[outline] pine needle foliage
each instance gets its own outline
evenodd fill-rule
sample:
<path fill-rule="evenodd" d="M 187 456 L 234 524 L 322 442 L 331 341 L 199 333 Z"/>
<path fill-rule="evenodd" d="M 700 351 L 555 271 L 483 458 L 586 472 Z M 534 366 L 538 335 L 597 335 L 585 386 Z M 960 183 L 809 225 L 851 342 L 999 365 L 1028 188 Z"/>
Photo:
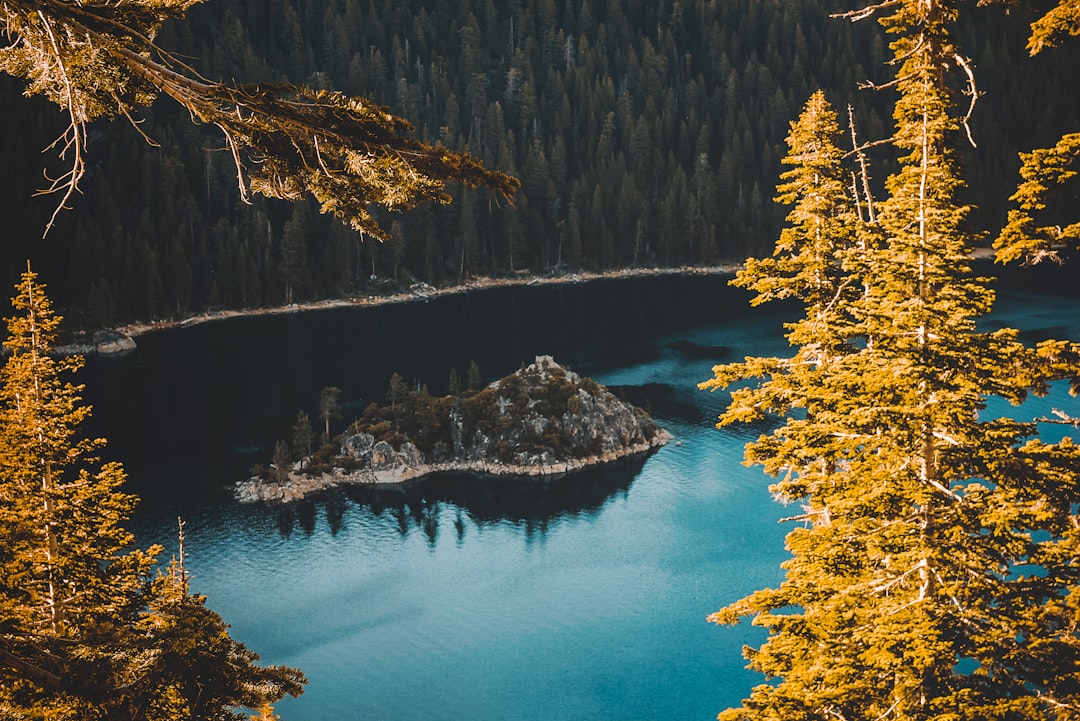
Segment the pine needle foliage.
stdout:
<path fill-rule="evenodd" d="M 966 76 L 967 62 L 952 44 L 953 2 L 897 0 L 851 15 L 862 19 L 876 12 L 890 35 L 895 73 L 894 146 L 899 167 L 885 182 L 886 195 L 871 214 L 839 186 L 842 155 L 828 139 L 837 137 L 835 115 L 817 94 L 792 126 L 779 199 L 793 206 L 773 259 L 750 262 L 734 282 L 757 291 L 756 303 L 779 297 L 799 298 L 806 313 L 787 328 L 794 355 L 719 365 L 702 388 L 719 389 L 744 380 L 752 384 L 735 389 L 718 426 L 777 416 L 782 425 L 747 446 L 745 458 L 777 479 L 770 489 L 781 502 L 801 504 L 801 511 L 787 520 L 802 524 L 787 536 L 786 577 L 778 588 L 758 591 L 709 617 L 716 623 L 734 623 L 747 615 L 770 632 L 763 646 L 745 649 L 750 666 L 767 677 L 738 708 L 720 714 L 724 721 L 828 719 L 1023 719 L 1074 718 L 1080 705 L 1075 606 L 1079 579 L 1074 563 L 1080 499 L 1080 454 L 1070 438 L 1051 444 L 1037 440 L 1035 423 L 984 417 L 989 397 L 1018 402 L 1056 378 L 1075 377 L 1079 355 L 1076 344 L 1059 341 L 1026 348 L 1014 330 L 981 331 L 976 322 L 990 311 L 994 296 L 987 279 L 974 276 L 969 260 L 976 237 L 964 229 L 967 210 L 957 199 L 963 187 L 951 148 L 965 126 L 947 70 Z"/>
<path fill-rule="evenodd" d="M 4 345 L 9 354 L 0 372 L 0 719 L 18 719 L 170 721 L 180 718 L 204 721 L 245 718 L 236 707 L 255 708 L 301 692 L 305 679 L 298 670 L 281 666 L 258 666 L 257 655 L 229 637 L 226 623 L 189 590 L 182 565 L 173 563 L 155 577 L 154 564 L 161 547 L 138 549 L 126 528 L 137 499 L 121 490 L 126 477 L 120 464 L 99 459 L 104 440 L 83 438 L 80 427 L 92 410 L 81 400 L 82 387 L 68 380 L 84 363 L 80 356 L 53 356 L 60 321 L 35 273 L 28 267 L 17 287 Z"/>
<path fill-rule="evenodd" d="M 43 191 L 61 194 L 58 213 L 73 194 L 84 174 L 88 122 L 99 117 L 125 116 L 138 128 L 135 113 L 163 93 L 187 108 L 193 121 L 218 128 L 236 165 L 240 194 L 245 200 L 250 192 L 295 201 L 311 194 L 321 205 L 322 211 L 334 214 L 354 229 L 383 240 L 389 237 L 369 211 L 373 203 L 391 210 L 408 210 L 423 202 L 449 203 L 446 182 L 453 181 L 487 189 L 504 198 L 511 198 L 520 182 L 505 173 L 487 169 L 475 157 L 410 138 L 411 124 L 367 99 L 289 84 L 227 84 L 211 81 L 154 42 L 163 23 L 180 18 L 197 0 L 96 0 L 82 4 L 60 0 L 4 0 L 0 5 L 0 30 L 9 40 L 0 51 L 0 69 L 28 81 L 26 93 L 43 95 L 64 108 L 71 124 L 54 146 L 71 167 Z"/>
<path fill-rule="evenodd" d="M 1017 206 L 1008 212 L 1007 222 L 994 244 L 997 262 L 1007 263 L 1019 260 L 1033 265 L 1046 259 L 1061 262 L 1060 251 L 1080 247 L 1080 215 L 1077 211 L 1076 192 L 1080 182 L 1080 132 L 1065 133 L 1052 147 L 1035 149 L 1029 153 L 1020 153 L 1020 182 L 1014 195 L 1010 198 Z M 1032 24 L 1027 48 L 1031 55 L 1036 55 L 1080 34 L 1080 5 L 1070 0 L 1060 1 Z"/>

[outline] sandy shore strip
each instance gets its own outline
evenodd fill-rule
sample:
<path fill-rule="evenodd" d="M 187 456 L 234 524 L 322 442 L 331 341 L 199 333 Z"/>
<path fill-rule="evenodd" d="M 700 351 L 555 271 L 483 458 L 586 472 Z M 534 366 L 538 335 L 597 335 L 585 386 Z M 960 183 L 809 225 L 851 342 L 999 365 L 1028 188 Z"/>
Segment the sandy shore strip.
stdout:
<path fill-rule="evenodd" d="M 602 280 L 675 275 L 697 276 L 733 274 L 740 266 L 734 264 L 707 267 L 639 268 L 600 272 L 579 272 L 546 276 L 528 276 L 505 278 L 478 277 L 450 286 L 436 288 L 424 283 L 417 283 L 400 292 L 388 295 L 373 295 L 316 301 L 279 306 L 234 310 L 211 311 L 186 318 L 132 323 L 114 329 L 116 333 L 132 338 L 157 331 L 188 326 L 232 318 L 295 313 L 337 308 L 378 306 L 385 304 L 424 301 L 445 296 L 479 291 L 499 287 L 571 284 Z"/>

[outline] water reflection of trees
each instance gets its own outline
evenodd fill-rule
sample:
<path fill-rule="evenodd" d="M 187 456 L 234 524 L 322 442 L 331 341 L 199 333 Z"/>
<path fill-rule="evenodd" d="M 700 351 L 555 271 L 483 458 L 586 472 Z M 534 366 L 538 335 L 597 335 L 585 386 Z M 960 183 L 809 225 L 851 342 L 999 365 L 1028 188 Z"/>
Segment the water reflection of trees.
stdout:
<path fill-rule="evenodd" d="M 382 519 L 403 536 L 419 530 L 430 545 L 436 544 L 442 524 L 447 524 L 459 543 L 463 541 L 468 525 L 485 526 L 507 523 L 522 527 L 528 537 L 543 536 L 549 528 L 564 519 L 596 516 L 610 499 L 626 493 L 645 462 L 645 457 L 636 457 L 552 479 L 487 477 L 468 474 L 445 474 L 398 486 L 377 488 L 357 486 L 345 488 L 320 497 L 281 507 L 278 512 L 277 525 L 282 536 L 287 537 L 298 530 L 309 536 L 315 531 L 319 509 L 324 509 L 329 531 L 334 535 L 345 529 L 354 513 Z"/>

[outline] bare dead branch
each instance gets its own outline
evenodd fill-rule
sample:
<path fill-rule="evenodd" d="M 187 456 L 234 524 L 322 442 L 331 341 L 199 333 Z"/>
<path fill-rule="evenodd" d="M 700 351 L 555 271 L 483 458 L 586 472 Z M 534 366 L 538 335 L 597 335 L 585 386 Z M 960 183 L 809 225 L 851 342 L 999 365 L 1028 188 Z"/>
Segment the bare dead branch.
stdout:
<path fill-rule="evenodd" d="M 887 64 L 890 65 L 900 65 L 920 52 L 927 40 L 925 33 L 920 33 L 918 40 L 911 49 L 898 56 L 891 59 Z"/>
<path fill-rule="evenodd" d="M 1050 411 L 1056 417 L 1038 417 L 1033 420 L 1037 423 L 1044 423 L 1064 425 L 1070 425 L 1075 428 L 1080 428 L 1080 417 L 1075 417 L 1059 409 L 1055 408 Z"/>
<path fill-rule="evenodd" d="M 884 141 L 878 141 L 874 144 L 860 145 L 857 139 L 853 108 L 849 103 L 848 112 L 849 126 L 852 144 L 852 153 L 854 153 L 859 164 L 861 181 L 867 209 L 867 222 L 874 223 L 876 219 L 872 194 L 870 188 L 870 182 L 868 166 L 864 150 Z"/>
<path fill-rule="evenodd" d="M 239 150 L 230 132 L 220 124 L 216 124 L 223 133 L 229 150 L 234 161 L 237 172 L 238 185 L 241 201 L 247 204 L 251 204 L 249 193 L 246 184 L 246 177 L 244 170 L 243 162 L 240 156 Z"/>
<path fill-rule="evenodd" d="M 85 172 L 83 153 L 85 145 L 85 122 L 77 116 L 75 92 L 62 57 L 51 23 L 42 12 L 37 12 L 49 37 L 53 50 L 53 59 L 64 83 L 68 115 L 70 120 L 69 126 L 62 137 L 70 137 L 60 154 L 61 160 L 65 159 L 68 149 L 72 150 L 72 165 L 70 170 L 56 179 L 48 189 L 37 191 L 35 195 L 49 194 L 63 191 L 62 196 L 45 227 L 42 237 L 46 237 L 55 223 L 60 212 L 68 208 L 67 203 L 78 189 L 78 184 Z"/>
<path fill-rule="evenodd" d="M 895 87 L 906 81 L 911 79 L 914 75 L 910 74 L 897 77 L 886 83 L 877 84 L 870 81 L 860 81 L 857 87 L 861 90 L 868 90 L 879 91 Z"/>
<path fill-rule="evenodd" d="M 139 127 L 144 121 L 143 119 L 137 120 L 124 108 L 123 114 L 133 129 L 143 138 L 145 142 L 152 147 L 157 148 L 161 147 L 159 143 L 154 140 Z M 123 107 L 118 97 L 116 101 L 118 107 Z"/>
<path fill-rule="evenodd" d="M 873 5 L 857 10 L 831 14 L 830 17 L 836 19 L 845 19 L 855 23 L 873 15 L 882 10 L 900 5 L 902 0 L 887 0 L 884 2 Z"/>
<path fill-rule="evenodd" d="M 978 147 L 973 137 L 969 122 L 973 114 L 976 103 L 979 96 L 973 70 L 969 60 L 957 53 L 953 56 L 957 63 L 964 71 L 967 77 L 968 83 L 968 89 L 963 93 L 970 96 L 970 102 L 965 115 L 961 120 L 961 124 L 964 129 L 969 142 L 973 148 Z"/>

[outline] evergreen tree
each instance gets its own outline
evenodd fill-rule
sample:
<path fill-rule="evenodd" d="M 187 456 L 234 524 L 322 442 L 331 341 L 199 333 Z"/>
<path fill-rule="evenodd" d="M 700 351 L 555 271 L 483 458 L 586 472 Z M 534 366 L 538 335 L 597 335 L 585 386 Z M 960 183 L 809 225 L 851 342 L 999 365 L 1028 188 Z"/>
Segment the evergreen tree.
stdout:
<path fill-rule="evenodd" d="M 80 356 L 51 357 L 61 319 L 54 311 L 30 266 L 19 283 L 4 345 L 10 354 L 0 374 L 0 489 L 7 541 L 0 550 L 3 581 L 0 590 L 5 621 L 0 641 L 0 672 L 6 678 L 0 689 L 0 707 L 46 709 L 72 719 L 87 711 L 96 693 L 93 678 L 70 673 L 69 666 L 77 657 L 88 666 L 111 665 L 107 646 L 130 617 L 140 589 L 150 570 L 154 551 L 129 550 L 133 538 L 119 525 L 129 517 L 135 499 L 119 491 L 125 476 L 118 463 L 98 463 L 92 455 L 103 441 L 78 438 L 79 427 L 91 410 L 81 402 L 81 388 L 64 379 L 83 365 Z M 85 644 L 75 656 L 67 648 L 70 643 Z"/>
<path fill-rule="evenodd" d="M 467 373 L 467 391 L 476 391 L 480 389 L 481 381 L 480 369 L 476 361 L 471 361 Z"/>
<path fill-rule="evenodd" d="M 181 19 L 198 0 L 100 1 L 92 9 L 59 0 L 9 0 L 0 19 L 0 27 L 13 41 L 0 52 L 0 69 L 29 81 L 29 92 L 46 96 L 65 110 L 69 123 L 60 146 L 71 167 L 46 190 L 61 194 L 57 214 L 74 195 L 86 171 L 87 122 L 96 118 L 122 115 L 129 119 L 140 108 L 150 105 L 159 93 L 170 96 L 200 122 L 217 127 L 235 164 L 242 198 L 250 192 L 296 201 L 309 194 L 319 201 L 323 212 L 333 213 L 356 229 L 383 239 L 387 237 L 368 209 L 374 203 L 393 209 L 407 209 L 427 201 L 446 202 L 445 183 L 450 180 L 487 188 L 509 197 L 520 183 L 503 173 L 486 169 L 475 158 L 408 137 L 413 126 L 366 99 L 292 84 L 255 84 L 227 85 L 210 81 L 155 42 L 164 22 Z M 303 59 L 294 57 L 290 65 L 303 67 Z"/>
<path fill-rule="evenodd" d="M 18 285 L 4 345 L 9 353 L 0 375 L 0 572 L 0 717 L 16 719 L 145 719 L 152 721 L 187 718 L 209 721 L 240 716 L 231 710 L 237 706 L 255 707 L 302 691 L 303 676 L 292 668 L 255 666 L 256 656 L 228 637 L 224 623 L 187 592 L 186 578 L 180 595 L 164 580 L 153 581 L 151 573 L 157 549 L 139 550 L 125 525 L 137 500 L 120 489 L 126 477 L 121 466 L 96 457 L 105 441 L 80 437 L 80 425 L 91 411 L 81 400 L 81 388 L 66 379 L 83 364 L 80 356 L 53 357 L 60 320 L 29 266 Z M 155 619 L 180 614 L 189 620 L 159 624 Z M 195 651 L 177 656 L 180 641 Z"/>
<path fill-rule="evenodd" d="M 329 442 L 331 438 L 330 429 L 330 420 L 341 419 L 341 415 L 340 397 L 341 389 L 336 387 L 326 387 L 321 390 L 319 402 L 319 417 L 324 421 L 324 429 L 323 442 Z"/>
<path fill-rule="evenodd" d="M 846 171 L 840 162 L 844 154 L 838 145 L 840 131 L 836 114 L 822 92 L 818 91 L 809 99 L 799 120 L 793 123 L 787 139 L 789 152 L 782 162 L 792 168 L 782 173 L 776 202 L 792 206 L 771 258 L 761 260 L 750 258 L 736 276 L 734 284 L 754 290 L 758 294 L 751 302 L 755 305 L 776 299 L 797 298 L 805 303 L 808 322 L 798 326 L 792 344 L 815 344 L 825 352 L 835 350 L 834 346 L 845 341 L 851 323 L 850 304 L 860 289 L 854 282 L 853 270 L 860 257 L 859 250 L 867 251 L 869 229 L 861 227 L 847 189 Z"/>
<path fill-rule="evenodd" d="M 182 562 L 174 559 L 152 584 L 148 609 L 139 620 L 138 629 L 146 638 L 153 639 L 153 646 L 144 652 L 145 660 L 153 664 L 137 681 L 140 691 L 138 697 L 126 700 L 122 718 L 161 721 L 188 719 L 200 721 L 241 721 L 246 717 L 236 707 L 263 708 L 287 694 L 298 696 L 307 680 L 297 669 L 281 666 L 257 666 L 258 655 L 230 637 L 227 626 L 219 615 L 205 605 L 206 597 L 190 593 L 187 575 Z"/>
<path fill-rule="evenodd" d="M 751 667 L 778 681 L 756 687 L 742 707 L 721 713 L 721 719 L 1034 719 L 1071 717 L 1077 701 L 1076 644 L 1071 606 L 1080 578 L 1065 558 L 1075 553 L 1080 453 L 1068 438 L 1053 446 L 1033 439 L 1035 424 L 979 418 L 990 395 L 1017 402 L 1078 357 L 1070 344 L 1021 345 L 1014 330 L 979 332 L 975 322 L 989 311 L 993 296 L 984 279 L 972 277 L 969 259 L 974 238 L 962 230 L 966 209 L 956 201 L 961 187 L 950 145 L 960 125 L 942 69 L 966 65 L 948 35 L 957 13 L 952 3 L 907 0 L 875 7 L 894 40 L 897 98 L 893 143 L 900 155 L 869 236 L 882 241 L 863 245 L 857 225 L 829 249 L 829 264 L 815 260 L 817 233 L 807 233 L 801 209 L 815 188 L 790 170 L 780 193 L 796 203 L 775 264 L 752 264 L 740 279 L 766 300 L 782 291 L 803 301 L 806 316 L 789 327 L 794 358 L 759 358 L 717 367 L 708 388 L 724 387 L 737 380 L 762 378 L 758 385 L 737 390 L 719 425 L 778 415 L 787 419 L 775 431 L 748 445 L 746 457 L 779 479 L 770 489 L 780 501 L 802 503 L 801 526 L 787 536 L 786 577 L 780 587 L 756 592 L 713 615 L 712 620 L 729 624 L 748 614 L 771 633 L 763 646 L 746 651 Z M 805 153 L 811 105 L 789 137 L 797 171 L 810 171 L 816 156 Z M 832 279 L 829 284 L 797 283 L 803 272 Z M 835 152 L 827 176 L 839 176 Z M 823 301 L 831 295 L 836 304 L 823 314 Z M 834 192 L 834 208 L 845 205 Z"/>
<path fill-rule="evenodd" d="M 1007 223 L 995 242 L 998 261 L 1004 263 L 1019 260 L 1034 264 L 1046 258 L 1058 260 L 1059 251 L 1064 248 L 1080 248 L 1080 216 L 1076 211 L 1076 188 L 1080 171 L 1080 131 L 1063 134 L 1053 147 L 1037 149 L 1029 153 L 1021 153 L 1020 184 L 1011 199 L 1018 205 L 1009 211 Z M 1027 47 L 1033 57 L 1048 48 L 1059 45 L 1064 38 L 1080 36 L 1080 6 L 1068 0 L 1059 0 L 1058 4 L 1033 23 Z"/>
<path fill-rule="evenodd" d="M 314 433 L 308 415 L 303 411 L 299 411 L 293 427 L 292 442 L 292 453 L 294 458 L 301 460 L 301 466 L 303 466 L 303 461 L 311 456 L 312 450 L 312 444 L 314 440 Z"/>
<path fill-rule="evenodd" d="M 279 482 L 283 482 L 287 480 L 293 465 L 293 455 L 287 443 L 283 439 L 276 442 L 272 458 L 273 478 Z"/>
<path fill-rule="evenodd" d="M 1080 166 L 1080 132 L 1063 135 L 1053 147 L 1033 150 L 1029 153 L 1021 153 L 1020 184 L 1010 199 L 1018 206 L 1009 210 L 1007 223 L 995 241 L 998 261 L 1004 263 L 1019 260 L 1034 264 L 1048 258 L 1060 261 L 1059 252 L 1065 248 L 1080 248 L 1080 217 L 1075 212 L 1075 193 L 1062 192 L 1075 188 Z"/>
<path fill-rule="evenodd" d="M 397 404 L 404 401 L 408 398 L 410 392 L 408 387 L 401 375 L 395 372 L 391 375 L 386 396 L 386 400 L 390 402 L 392 408 L 396 408 Z"/>
<path fill-rule="evenodd" d="M 285 286 L 285 304 L 291 304 L 308 291 L 310 283 L 310 274 L 308 266 L 308 251 L 307 247 L 308 229 L 307 214 L 305 204 L 299 203 L 294 206 L 293 218 L 285 224 L 281 244 L 281 259 L 280 266 Z"/>

